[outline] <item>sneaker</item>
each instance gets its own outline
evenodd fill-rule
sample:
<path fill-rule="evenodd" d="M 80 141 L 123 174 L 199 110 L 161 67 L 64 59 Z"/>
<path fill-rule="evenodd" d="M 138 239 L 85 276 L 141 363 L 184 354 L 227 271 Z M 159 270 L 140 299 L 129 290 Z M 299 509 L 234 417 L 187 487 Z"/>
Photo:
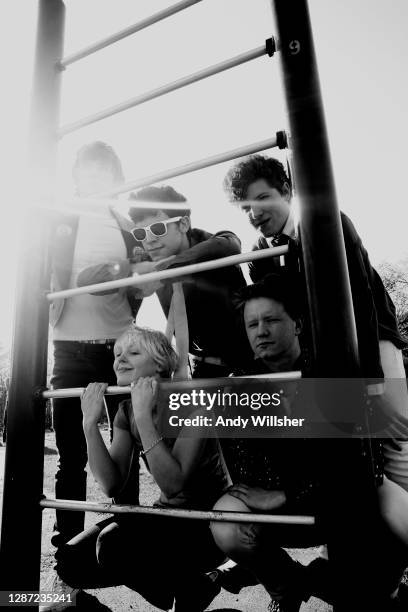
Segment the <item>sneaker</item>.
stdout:
<path fill-rule="evenodd" d="M 58 600 L 44 603 L 39 606 L 39 612 L 61 612 L 70 608 L 70 607 L 75 606 L 76 598 L 81 589 L 71 587 L 60 578 L 56 572 L 52 572 L 51 578 L 48 580 L 47 585 L 44 591 L 52 595 L 52 599 Z"/>

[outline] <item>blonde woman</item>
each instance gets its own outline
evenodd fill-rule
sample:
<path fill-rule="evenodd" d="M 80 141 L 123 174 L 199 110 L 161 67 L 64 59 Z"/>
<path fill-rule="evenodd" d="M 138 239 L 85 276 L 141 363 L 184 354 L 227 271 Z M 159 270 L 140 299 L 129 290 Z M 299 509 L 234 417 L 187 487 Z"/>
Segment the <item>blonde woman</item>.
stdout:
<path fill-rule="evenodd" d="M 160 412 L 157 408 L 157 393 L 160 379 L 172 377 L 177 365 L 177 356 L 164 334 L 132 325 L 116 342 L 114 368 L 119 386 L 131 386 L 131 399 L 122 402 L 114 422 L 113 442 L 108 450 L 97 425 L 102 413 L 106 383 L 91 383 L 84 392 L 82 398 L 83 423 L 91 471 L 105 493 L 110 497 L 120 498 L 121 502 L 132 502 L 132 477 L 138 470 L 138 458 L 141 454 L 160 491 L 160 497 L 155 506 L 210 509 L 226 487 L 227 479 L 219 453 L 217 440 L 208 436 L 204 428 L 196 428 L 194 436 L 184 437 L 182 429 L 175 439 L 164 438 Z M 168 610 L 176 598 L 177 610 L 203 610 L 202 602 L 197 602 L 198 594 L 188 591 L 189 575 L 193 579 L 197 572 L 214 568 L 222 559 L 222 555 L 215 546 L 207 522 L 164 518 L 141 515 L 118 515 L 101 522 L 76 537 L 58 551 L 56 569 L 61 580 L 77 589 L 124 584 L 136 590 L 157 607 Z"/>

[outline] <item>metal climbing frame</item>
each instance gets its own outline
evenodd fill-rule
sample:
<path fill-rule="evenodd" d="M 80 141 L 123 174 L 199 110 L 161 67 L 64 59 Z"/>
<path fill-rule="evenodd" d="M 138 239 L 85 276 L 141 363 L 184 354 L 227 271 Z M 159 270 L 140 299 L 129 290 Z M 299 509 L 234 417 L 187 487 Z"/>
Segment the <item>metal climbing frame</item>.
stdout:
<path fill-rule="evenodd" d="M 335 194 L 310 24 L 306 0 L 273 0 L 277 31 L 277 38 L 288 111 L 296 182 L 301 204 L 300 225 L 314 341 L 315 359 L 322 377 L 355 376 L 359 373 L 356 335 L 340 220 Z M 53 392 L 44 392 L 46 379 L 48 323 L 48 306 L 47 291 L 50 285 L 49 246 L 49 224 L 45 222 L 47 213 L 36 210 L 29 221 L 19 270 L 9 405 L 0 559 L 1 590 L 37 591 L 39 585 L 42 507 L 68 507 L 68 501 L 42 501 L 44 423 L 44 399 Z M 275 52 L 275 41 L 271 38 L 261 47 L 136 97 L 67 126 L 58 127 L 59 100 L 62 71 L 80 59 L 195 4 L 200 0 L 181 2 L 68 57 L 63 57 L 65 7 L 63 0 L 39 0 L 39 10 L 30 142 L 31 165 L 37 172 L 36 198 L 47 203 L 53 200 L 57 138 L 73 130 L 245 62 Z M 274 146 L 286 146 L 281 132 L 277 137 L 240 149 L 205 160 L 126 184 L 121 192 Z"/>

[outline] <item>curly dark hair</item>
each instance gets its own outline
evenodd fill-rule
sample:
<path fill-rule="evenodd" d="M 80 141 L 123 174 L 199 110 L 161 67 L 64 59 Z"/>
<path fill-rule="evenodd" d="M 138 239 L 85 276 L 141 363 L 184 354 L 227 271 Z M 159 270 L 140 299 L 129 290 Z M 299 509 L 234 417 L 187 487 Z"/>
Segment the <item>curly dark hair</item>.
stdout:
<path fill-rule="evenodd" d="M 284 193 L 284 188 L 285 182 L 289 187 L 291 196 L 292 194 L 291 182 L 282 163 L 276 159 L 257 154 L 249 156 L 232 166 L 225 177 L 223 183 L 224 189 L 229 196 L 230 201 L 243 201 L 247 199 L 247 193 L 249 185 L 255 181 L 260 179 L 264 179 L 270 187 L 277 189 L 282 196 Z"/>
<path fill-rule="evenodd" d="M 158 203 L 157 211 L 161 210 L 160 203 L 186 203 L 187 199 L 184 195 L 178 192 L 172 187 L 168 185 L 152 186 L 145 187 L 136 192 L 131 193 L 129 197 L 130 201 Z M 152 214 L 152 209 L 141 206 L 131 206 L 128 212 L 131 219 L 136 223 L 141 221 Z M 180 207 L 180 209 L 164 209 L 164 211 L 169 217 L 184 216 L 190 216 L 190 208 L 186 208 Z"/>

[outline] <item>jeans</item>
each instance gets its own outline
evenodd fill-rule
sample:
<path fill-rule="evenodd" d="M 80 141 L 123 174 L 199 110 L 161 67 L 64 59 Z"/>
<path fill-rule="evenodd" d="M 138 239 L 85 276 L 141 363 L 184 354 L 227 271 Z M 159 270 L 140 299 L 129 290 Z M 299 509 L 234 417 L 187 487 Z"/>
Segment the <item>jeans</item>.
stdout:
<path fill-rule="evenodd" d="M 86 480 L 87 448 L 82 426 L 82 415 L 80 399 L 76 398 L 53 399 L 53 424 L 59 456 L 58 467 L 55 479 L 55 494 L 57 499 L 86 500 Z M 54 368 L 51 383 L 54 389 L 80 387 L 85 387 L 91 382 L 106 382 L 110 385 L 116 384 L 116 378 L 113 371 L 113 344 L 92 344 L 70 341 L 54 341 Z M 84 512 L 57 510 L 52 543 L 57 547 L 84 530 Z M 110 428 L 112 432 L 113 420 L 120 402 L 126 396 L 110 396 L 105 398 Z"/>

